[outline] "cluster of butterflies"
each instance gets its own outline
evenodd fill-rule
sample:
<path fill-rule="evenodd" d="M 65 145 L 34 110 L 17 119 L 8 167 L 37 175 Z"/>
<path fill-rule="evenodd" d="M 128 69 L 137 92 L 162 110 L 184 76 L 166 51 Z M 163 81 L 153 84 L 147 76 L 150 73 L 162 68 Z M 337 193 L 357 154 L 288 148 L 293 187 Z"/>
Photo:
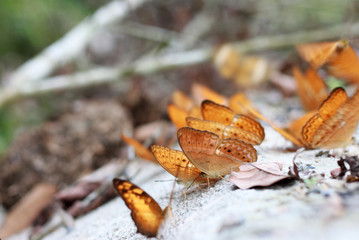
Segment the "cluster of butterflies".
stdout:
<path fill-rule="evenodd" d="M 320 148 L 329 149 L 344 147 L 350 143 L 359 121 L 359 90 L 350 99 L 343 88 L 337 88 L 329 93 L 324 81 L 317 75 L 317 70 L 322 67 L 331 75 L 351 83 L 359 83 L 359 62 L 354 50 L 349 45 L 347 41 L 313 43 L 300 45 L 296 47 L 301 57 L 311 65 L 304 76 L 296 66 L 292 71 L 297 83 L 298 94 L 304 106 L 309 112 L 302 117 L 292 122 L 289 127 L 285 129 L 279 127 L 259 113 L 243 93 L 237 93 L 228 99 L 206 87 L 196 84 L 192 87 L 193 99 L 179 91 L 175 91 L 172 96 L 172 103 L 168 105 L 168 113 L 171 120 L 178 129 L 177 138 L 182 151 L 174 150 L 163 146 L 151 145 L 151 152 L 135 140 L 124 136 L 125 141 L 133 146 L 138 156 L 157 162 L 167 171 L 187 186 L 194 184 L 203 184 L 217 181 L 238 167 L 244 162 L 255 162 L 257 158 L 257 150 L 252 146 L 261 144 L 265 136 L 265 132 L 258 119 L 266 121 L 285 138 L 291 141 L 294 145 L 308 149 Z M 131 215 L 140 233 L 150 237 L 156 236 L 166 212 L 144 191 L 130 182 L 115 178 L 113 182 L 116 189 L 131 210 Z"/>

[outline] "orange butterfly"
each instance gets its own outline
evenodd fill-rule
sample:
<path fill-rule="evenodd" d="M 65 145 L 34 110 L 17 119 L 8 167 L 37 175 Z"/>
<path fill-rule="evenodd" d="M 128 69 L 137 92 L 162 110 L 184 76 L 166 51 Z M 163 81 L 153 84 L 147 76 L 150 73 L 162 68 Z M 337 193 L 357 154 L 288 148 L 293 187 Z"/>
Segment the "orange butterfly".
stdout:
<path fill-rule="evenodd" d="M 359 120 L 359 112 L 358 108 L 359 104 L 359 91 L 357 91 L 350 99 L 343 88 L 335 88 L 325 101 L 321 105 L 318 111 L 310 112 L 293 122 L 287 131 L 279 128 L 269 122 L 276 130 L 286 138 L 291 141 L 296 145 L 305 147 L 309 149 L 319 148 L 324 149 L 330 149 L 344 147 L 349 144 L 353 135 L 357 128 Z"/>
<path fill-rule="evenodd" d="M 186 120 L 189 127 L 199 130 L 203 130 L 211 132 L 217 134 L 221 139 L 228 138 L 233 138 L 238 139 L 250 144 L 255 145 L 259 145 L 262 141 L 263 139 L 254 133 L 237 127 L 224 125 L 224 124 L 213 121 L 199 119 L 191 117 L 187 117 Z"/>
<path fill-rule="evenodd" d="M 249 116 L 253 118 L 257 118 L 256 117 L 252 112 L 248 111 L 248 108 L 253 108 L 251 101 L 247 98 L 245 94 L 241 93 L 237 93 L 233 95 L 232 95 L 229 100 L 229 108 L 233 110 L 235 113 L 239 114 L 243 114 Z"/>
<path fill-rule="evenodd" d="M 178 140 L 184 154 L 188 157 L 189 161 L 201 171 L 207 174 L 209 178 L 215 178 L 223 176 L 230 173 L 231 169 L 238 167 L 244 162 L 253 162 L 257 160 L 257 152 L 253 146 L 237 139 L 222 139 L 216 134 L 206 131 L 202 131 L 187 127 L 178 130 L 177 134 Z"/>
<path fill-rule="evenodd" d="M 168 212 L 168 208 L 162 210 L 158 203 L 149 195 L 143 190 L 132 183 L 127 181 L 116 178 L 114 178 L 113 183 L 114 187 L 118 193 L 123 199 L 128 208 L 131 210 L 131 216 L 134 222 L 137 227 L 138 232 L 148 237 L 156 237 L 159 229 L 167 212 Z"/>
<path fill-rule="evenodd" d="M 200 109 L 199 106 L 195 105 L 195 104 L 191 98 L 190 98 L 184 93 L 181 91 L 177 90 L 172 93 L 172 103 L 167 106 L 167 111 L 170 119 L 175 126 L 176 126 L 178 130 L 179 128 L 187 126 L 186 123 L 186 117 L 189 116 L 201 117 Z"/>
<path fill-rule="evenodd" d="M 217 103 L 227 105 L 228 103 L 228 99 L 220 94 L 205 86 L 201 84 L 195 83 L 192 86 L 191 91 L 194 101 L 197 105 L 200 105 L 201 104 L 203 100 L 207 99 Z"/>
<path fill-rule="evenodd" d="M 144 159 L 148 160 L 152 162 L 157 163 L 151 152 L 150 153 L 149 149 L 144 146 L 139 142 L 135 139 L 129 137 L 123 134 L 122 137 L 122 138 L 127 144 L 132 146 L 134 149 L 136 155 L 141 158 Z"/>
<path fill-rule="evenodd" d="M 264 130 L 260 123 L 249 117 L 245 115 L 241 114 L 235 114 L 230 108 L 220 105 L 208 100 L 203 101 L 201 106 L 202 114 L 204 121 L 196 120 L 192 118 L 187 118 L 187 124 L 192 127 L 202 130 L 214 131 L 221 136 L 228 138 L 237 138 L 251 144 L 260 144 L 263 140 L 265 136 Z"/>
<path fill-rule="evenodd" d="M 205 174 L 192 164 L 187 157 L 183 152 L 156 145 L 152 145 L 151 148 L 153 154 L 157 160 L 160 165 L 168 172 L 177 178 L 183 183 L 188 186 L 195 184 L 207 183 L 209 181 Z"/>
<path fill-rule="evenodd" d="M 202 118 L 200 109 L 199 104 L 205 99 L 210 99 L 216 102 L 223 103 L 227 103 L 228 101 L 226 98 L 216 92 L 205 86 L 200 84 L 194 83 L 191 90 L 193 96 L 193 100 L 181 91 L 177 90 L 173 92 L 171 97 L 172 103 L 167 106 L 167 110 L 169 117 L 174 125 L 179 129 L 179 128 L 187 126 L 186 121 L 186 117 L 191 116 L 191 117 Z M 196 102 L 200 102 L 197 105 Z"/>
<path fill-rule="evenodd" d="M 243 87 L 248 87 L 252 86 L 257 85 L 267 79 L 270 71 L 270 67 L 267 61 L 263 58 L 258 57 L 254 56 L 248 56 L 240 54 L 236 49 L 234 45 L 229 44 L 225 44 L 219 48 L 216 52 L 214 56 L 214 63 L 221 76 L 227 79 L 233 80 L 238 86 Z"/>
<path fill-rule="evenodd" d="M 186 119 L 187 116 L 189 115 L 188 112 L 180 108 L 173 104 L 169 104 L 167 107 L 167 112 L 169 117 L 171 121 L 177 128 L 177 129 L 187 126 Z"/>
<path fill-rule="evenodd" d="M 323 79 L 321 79 L 314 69 L 310 68 L 309 67 L 304 77 L 300 71 L 297 67 L 293 67 L 293 74 L 296 80 L 297 84 L 297 90 L 298 96 L 303 106 L 307 110 L 314 110 L 318 108 L 322 102 L 326 99 L 329 94 L 327 87 Z"/>
<path fill-rule="evenodd" d="M 329 42 L 309 43 L 303 44 L 296 46 L 297 51 L 304 60 L 310 63 L 311 66 L 315 69 L 325 66 L 329 74 L 337 78 L 343 79 L 350 83 L 359 83 L 359 60 L 355 52 L 348 43 L 348 40 L 341 40 L 336 42 Z"/>
<path fill-rule="evenodd" d="M 195 105 L 195 104 L 191 98 L 189 97 L 183 92 L 179 90 L 175 90 L 172 94 L 171 99 L 173 104 L 178 107 L 182 109 L 187 112 L 191 111 L 191 110 Z"/>

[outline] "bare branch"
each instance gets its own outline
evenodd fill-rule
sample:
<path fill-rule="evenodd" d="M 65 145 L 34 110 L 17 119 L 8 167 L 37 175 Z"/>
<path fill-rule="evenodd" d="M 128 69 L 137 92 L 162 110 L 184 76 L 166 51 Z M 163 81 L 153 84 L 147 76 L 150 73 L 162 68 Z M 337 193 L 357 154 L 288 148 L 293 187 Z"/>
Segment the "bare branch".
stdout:
<path fill-rule="evenodd" d="M 33 81 L 49 76 L 55 69 L 77 57 L 84 49 L 91 38 L 98 30 L 119 21 L 123 20 L 129 13 L 143 4 L 146 0 L 132 0 L 118 1 L 114 0 L 96 11 L 93 16 L 85 19 L 60 39 L 45 49 L 38 55 L 32 59 L 26 62 L 14 72 L 8 81 L 10 85 L 14 85 L 15 86 L 20 85 L 24 82 Z"/>
<path fill-rule="evenodd" d="M 9 101 L 26 96 L 30 96 L 62 90 L 72 89 L 91 86 L 101 84 L 122 80 L 126 77 L 137 75 L 148 75 L 168 69 L 177 68 L 203 63 L 210 60 L 214 52 L 214 47 L 208 47 L 195 50 L 169 54 L 151 57 L 143 58 L 129 65 L 104 68 L 98 68 L 83 72 L 79 72 L 71 75 L 53 77 L 46 79 L 40 79 L 35 82 L 28 81 L 14 87 L 9 86 L 0 92 L 0 108 Z M 318 41 L 338 37 L 342 33 L 343 25 L 340 25 L 320 30 L 299 32 L 291 34 L 286 34 L 268 37 L 260 37 L 240 42 L 233 43 L 240 52 L 252 52 L 278 48 L 289 47 L 304 42 Z M 356 23 L 349 29 L 353 32 L 359 32 L 359 23 Z"/>

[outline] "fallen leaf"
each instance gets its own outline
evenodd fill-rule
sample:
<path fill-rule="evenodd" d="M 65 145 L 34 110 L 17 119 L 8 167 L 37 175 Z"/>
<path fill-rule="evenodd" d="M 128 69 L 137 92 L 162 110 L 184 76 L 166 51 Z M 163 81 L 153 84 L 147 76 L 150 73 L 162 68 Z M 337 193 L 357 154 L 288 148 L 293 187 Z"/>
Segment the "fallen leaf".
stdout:
<path fill-rule="evenodd" d="M 113 198 L 116 194 L 112 190 L 112 183 L 108 180 L 117 175 L 123 171 L 126 166 L 127 162 L 119 161 L 117 162 L 112 162 L 105 165 L 90 174 L 85 176 L 78 180 L 76 184 L 66 188 L 59 192 L 55 195 L 55 199 L 63 204 L 67 211 L 74 217 L 84 214 L 99 206 L 105 202 Z M 109 188 L 111 191 L 108 191 Z"/>
<path fill-rule="evenodd" d="M 0 228 L 0 237 L 6 238 L 30 226 L 33 221 L 46 206 L 51 202 L 56 191 L 56 186 L 46 183 L 39 183 L 32 188 L 29 193 L 28 193 L 15 205 L 11 209 L 4 222 Z"/>
<path fill-rule="evenodd" d="M 248 189 L 257 186 L 269 186 L 279 181 L 288 178 L 292 177 L 288 175 L 281 172 L 281 164 L 277 162 L 256 162 L 254 163 L 247 163 L 243 164 L 239 167 L 239 171 L 237 172 L 232 171 L 230 175 L 229 181 L 234 184 L 241 189 Z"/>
<path fill-rule="evenodd" d="M 52 229 L 61 225 L 57 220 L 59 213 L 61 216 L 61 222 L 66 226 L 71 227 L 71 219 L 87 213 L 106 202 L 115 197 L 115 193 L 112 188 L 112 184 L 111 180 L 113 177 L 121 175 L 126 168 L 127 164 L 127 159 L 121 159 L 121 160 L 108 163 L 95 171 L 79 179 L 72 185 L 60 191 L 54 195 L 54 201 L 47 206 L 37 217 L 33 224 L 33 229 L 30 235 L 40 235 L 44 232 L 49 231 L 48 228 Z"/>

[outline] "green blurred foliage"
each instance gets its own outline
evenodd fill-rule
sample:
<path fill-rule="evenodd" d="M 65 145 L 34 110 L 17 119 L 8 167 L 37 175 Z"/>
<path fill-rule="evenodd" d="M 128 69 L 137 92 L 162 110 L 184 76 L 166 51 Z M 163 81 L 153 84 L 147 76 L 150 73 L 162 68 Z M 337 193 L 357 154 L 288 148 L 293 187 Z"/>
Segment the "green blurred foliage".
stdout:
<path fill-rule="evenodd" d="M 56 0 L 1 0 L 0 3 L 0 55 L 13 54 L 20 55 L 27 58 L 32 56 L 56 40 L 67 31 L 92 12 L 92 11 L 85 1 L 63 0 L 60 1 Z"/>
<path fill-rule="evenodd" d="M 32 57 L 58 39 L 87 16 L 94 12 L 97 8 L 109 1 L 101 0 L 30 0 L 0 0 L 0 75 L 2 75 L 2 70 L 14 68 L 22 62 Z M 14 104 L 0 110 L 0 158 L 3 154 L 15 135 L 24 129 L 38 124 L 52 116 L 59 113 L 60 105 L 58 101 L 54 101 L 53 96 L 44 96 L 32 102 L 24 101 L 20 104 Z"/>

